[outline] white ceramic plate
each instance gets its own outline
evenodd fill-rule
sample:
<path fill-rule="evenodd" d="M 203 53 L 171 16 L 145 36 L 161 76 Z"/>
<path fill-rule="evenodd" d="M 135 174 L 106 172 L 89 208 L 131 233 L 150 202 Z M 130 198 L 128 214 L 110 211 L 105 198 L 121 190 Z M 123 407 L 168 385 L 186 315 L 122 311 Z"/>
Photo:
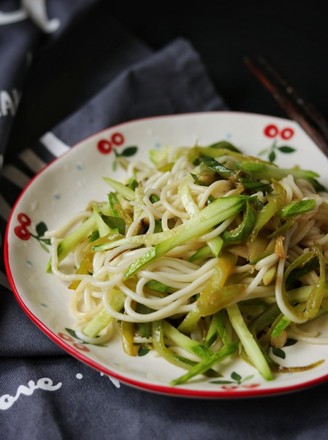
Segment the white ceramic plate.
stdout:
<path fill-rule="evenodd" d="M 223 139 L 229 140 L 246 153 L 272 159 L 281 166 L 288 167 L 296 165 L 317 171 L 321 176 L 321 184 L 328 185 L 328 160 L 298 125 L 289 120 L 268 116 L 229 112 L 214 112 L 150 118 L 126 123 L 102 131 L 81 142 L 60 158 L 44 169 L 25 189 L 13 209 L 8 225 L 5 242 L 5 260 L 9 280 L 18 302 L 29 317 L 40 329 L 61 347 L 82 362 L 129 385 L 153 392 L 179 396 L 215 398 L 235 398 L 276 394 L 300 389 L 320 383 L 328 379 L 328 350 L 326 345 L 307 345 L 300 342 L 284 349 L 286 359 L 276 358 L 282 365 L 291 366 L 305 365 L 323 359 L 324 363 L 310 370 L 291 374 L 281 373 L 272 381 L 266 382 L 253 367 L 241 361 L 224 364 L 222 383 L 213 383 L 213 379 L 199 378 L 186 385 L 173 387 L 169 383 L 184 371 L 169 364 L 152 353 L 145 356 L 133 358 L 123 353 L 119 339 L 114 340 L 103 347 L 82 343 L 72 335 L 73 321 L 68 310 L 69 290 L 57 279 L 44 270 L 49 257 L 40 238 L 44 228 L 53 229 L 64 223 L 72 215 L 85 207 L 90 200 L 104 200 L 109 189 L 101 177 L 110 175 L 120 180 L 121 172 L 115 165 L 118 155 L 122 154 L 137 159 L 148 161 L 148 149 L 169 145 L 207 145 Z M 323 331 L 328 337 L 328 325 L 323 321 Z"/>

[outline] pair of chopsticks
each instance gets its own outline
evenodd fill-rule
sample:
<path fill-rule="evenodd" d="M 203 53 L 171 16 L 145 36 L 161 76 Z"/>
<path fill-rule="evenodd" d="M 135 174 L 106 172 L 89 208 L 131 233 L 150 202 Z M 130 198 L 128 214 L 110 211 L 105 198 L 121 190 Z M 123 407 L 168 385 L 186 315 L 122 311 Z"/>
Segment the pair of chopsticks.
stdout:
<path fill-rule="evenodd" d="M 285 79 L 281 73 L 276 70 L 264 57 L 260 57 L 255 60 L 246 57 L 244 60 L 245 65 L 249 70 L 271 94 L 288 116 L 299 124 L 324 154 L 328 156 L 328 123 L 325 117 L 311 104 L 307 102 L 295 88 Z"/>

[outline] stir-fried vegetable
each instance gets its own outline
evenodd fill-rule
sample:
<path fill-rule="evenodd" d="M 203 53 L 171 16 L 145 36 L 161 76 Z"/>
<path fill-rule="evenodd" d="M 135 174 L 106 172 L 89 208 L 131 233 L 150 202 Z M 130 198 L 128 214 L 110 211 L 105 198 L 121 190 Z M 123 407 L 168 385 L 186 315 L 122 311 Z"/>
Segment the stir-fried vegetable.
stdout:
<path fill-rule="evenodd" d="M 287 169 L 245 154 L 228 142 L 222 141 L 204 147 L 199 146 L 151 150 L 150 156 L 153 166 L 136 164 L 124 183 L 108 176 L 103 178 L 110 188 L 106 202 L 93 202 L 88 205 L 84 216 L 77 216 L 66 227 L 52 233 L 52 254 L 46 269 L 68 281 L 72 293 L 72 312 L 76 318 L 79 337 L 95 344 L 109 341 L 111 332 L 120 332 L 123 350 L 131 356 L 154 350 L 167 361 L 187 371 L 171 382 L 175 386 L 184 384 L 193 378 L 220 376 L 221 361 L 240 356 L 253 366 L 265 380 L 273 380 L 277 371 L 294 371 L 318 365 L 279 367 L 271 352 L 287 345 L 289 331 L 295 334 L 296 327 L 328 312 L 327 266 L 328 244 L 328 194 L 318 180 L 318 174 L 298 167 Z M 65 272 L 60 271 L 65 262 Z"/>

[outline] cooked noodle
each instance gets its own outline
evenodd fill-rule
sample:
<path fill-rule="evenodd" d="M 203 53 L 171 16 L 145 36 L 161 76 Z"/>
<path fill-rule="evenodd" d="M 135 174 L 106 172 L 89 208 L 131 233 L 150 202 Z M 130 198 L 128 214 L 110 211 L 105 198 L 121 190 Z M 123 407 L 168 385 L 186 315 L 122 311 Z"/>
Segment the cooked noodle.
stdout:
<path fill-rule="evenodd" d="M 112 240 L 113 227 L 108 235 L 98 233 L 94 242 L 88 236 L 74 247 L 65 259 L 60 259 L 60 248 L 65 239 L 78 224 L 92 217 L 95 204 L 106 216 L 106 202 L 91 202 L 85 211 L 79 213 L 58 229 L 47 233 L 51 241 L 51 270 L 54 275 L 72 286 L 71 311 L 76 323 L 77 337 L 89 343 L 103 343 L 109 340 L 115 328 L 115 323 L 150 323 L 161 320 L 176 320 L 177 325 L 197 309 L 199 294 L 210 287 L 222 253 L 216 255 L 210 252 L 200 259 L 194 259 L 195 254 L 241 224 L 243 217 L 239 214 L 232 214 L 207 230 L 175 246 L 168 248 L 164 254 L 152 260 L 129 277 L 125 276 L 135 262 L 147 257 L 150 251 L 173 235 L 174 229 L 180 230 L 215 200 L 247 195 L 257 216 L 261 207 L 269 203 L 272 189 L 277 190 L 276 179 L 257 179 L 272 186 L 270 191 L 262 188 L 247 192 L 243 183 L 235 179 L 216 176 L 212 182 L 200 182 L 199 166 L 183 150 L 178 158 L 173 149 L 163 165 L 152 166 L 138 162 L 128 164 L 126 182 L 133 180 L 137 183 L 136 197 L 129 200 L 116 189 L 121 210 L 125 212 L 125 232 Z M 240 242 L 235 243 L 223 240 L 223 254 L 237 257 L 224 286 L 244 286 L 242 292 L 223 305 L 223 310 L 236 302 L 241 308 L 260 299 L 263 310 L 276 302 L 282 316 L 290 322 L 289 334 L 296 338 L 313 342 L 319 337 L 317 333 L 306 334 L 296 327 L 310 318 L 305 312 L 307 299 L 289 300 L 286 274 L 288 267 L 301 258 L 315 246 L 319 247 L 311 261 L 323 257 L 327 266 L 328 244 L 328 193 L 314 189 L 313 180 L 288 173 L 278 181 L 285 206 L 297 201 L 315 201 L 315 206 L 303 213 L 298 213 L 288 228 L 282 228 L 286 220 L 277 214 L 271 216 L 256 236 L 249 235 Z M 84 329 L 103 309 L 113 318 L 95 337 L 85 334 Z M 311 288 L 323 281 L 317 265 L 301 274 L 298 282 Z M 231 169 L 238 163 L 236 156 L 226 153 L 217 158 L 220 163 Z M 134 344 L 151 343 L 152 336 L 145 337 L 134 334 Z M 120 292 L 123 300 L 119 308 L 112 303 L 112 292 Z M 260 254 L 252 261 L 249 256 L 251 245 L 258 245 Z M 254 316 L 244 314 L 245 323 L 251 322 Z M 82 269 L 89 257 L 90 263 L 86 271 Z M 220 307 L 213 311 L 213 315 L 219 312 Z M 207 171 L 206 178 L 214 176 Z M 282 233 L 274 235 L 280 227 Z M 328 337 L 320 341 L 327 343 Z M 205 325 L 210 319 L 204 318 Z M 161 288 L 153 288 L 154 283 Z"/>

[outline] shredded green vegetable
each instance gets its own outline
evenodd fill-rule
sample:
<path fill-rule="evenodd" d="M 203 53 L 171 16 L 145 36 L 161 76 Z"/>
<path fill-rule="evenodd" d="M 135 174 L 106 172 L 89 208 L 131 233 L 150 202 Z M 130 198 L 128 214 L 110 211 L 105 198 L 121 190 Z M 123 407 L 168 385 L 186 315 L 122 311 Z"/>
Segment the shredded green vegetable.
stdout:
<path fill-rule="evenodd" d="M 155 351 L 169 363 L 181 368 L 181 376 L 172 379 L 171 386 L 180 386 L 191 381 L 221 375 L 221 364 L 232 366 L 235 359 L 242 358 L 266 380 L 273 380 L 280 371 L 304 370 L 312 365 L 280 367 L 273 353 L 288 346 L 289 333 L 302 341 L 302 325 L 326 314 L 328 309 L 327 267 L 328 255 L 328 195 L 316 172 L 298 167 L 287 169 L 242 153 L 238 148 L 225 140 L 206 146 L 155 149 L 150 151 L 151 165 L 135 164 L 132 174 L 122 181 L 106 176 L 102 177 L 109 187 L 106 201 L 90 202 L 82 219 L 78 215 L 65 227 L 52 232 L 52 250 L 47 269 L 57 276 L 64 274 L 73 295 L 71 303 L 79 337 L 93 344 L 109 344 L 113 333 L 120 333 L 123 350 L 130 356 Z"/>

